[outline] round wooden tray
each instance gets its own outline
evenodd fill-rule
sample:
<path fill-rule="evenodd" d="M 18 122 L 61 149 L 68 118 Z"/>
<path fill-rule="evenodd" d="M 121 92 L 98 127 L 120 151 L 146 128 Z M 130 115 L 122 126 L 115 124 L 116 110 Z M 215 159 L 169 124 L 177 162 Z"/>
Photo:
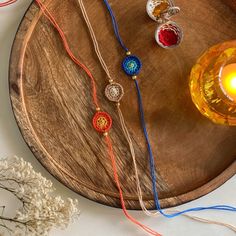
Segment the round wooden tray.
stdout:
<path fill-rule="evenodd" d="M 185 37 L 181 46 L 173 50 L 165 50 L 158 47 L 154 40 L 155 23 L 147 15 L 145 11 L 146 0 L 126 0 L 123 5 L 120 1 L 110 0 L 120 26 L 120 32 L 131 51 L 142 59 L 143 69 L 140 78 L 140 85 L 142 90 L 147 124 L 155 156 L 158 175 L 157 185 L 160 195 L 162 207 L 174 206 L 197 198 L 217 188 L 236 173 L 236 128 L 216 125 L 201 115 L 191 101 L 188 85 L 188 78 L 191 68 L 201 53 L 214 44 L 236 38 L 236 14 L 225 3 L 218 1 L 192 0 L 191 2 L 183 0 L 177 1 L 183 12 L 174 19 L 183 27 Z M 32 4 L 25 16 L 17 33 L 11 57 L 10 76 L 10 94 L 15 116 L 25 141 L 38 159 L 54 176 L 71 189 L 92 200 L 115 207 L 120 207 L 119 195 L 114 182 L 110 160 L 106 151 L 105 144 L 100 135 L 94 131 L 91 121 L 93 115 L 90 82 L 88 77 L 67 56 L 57 32 L 39 11 L 36 5 Z M 114 124 L 111 135 L 118 164 L 118 169 L 126 204 L 129 209 L 140 209 L 136 192 L 133 166 L 128 147 L 120 128 L 114 106 L 104 98 L 103 93 L 107 80 L 95 54 L 89 35 L 76 0 L 61 1 L 55 0 L 49 3 L 49 8 L 65 32 L 72 50 L 90 69 L 95 76 L 98 89 L 98 95 L 104 109 L 112 115 Z M 145 202 L 148 208 L 154 208 L 148 158 L 145 142 L 140 126 L 135 88 L 133 83 L 121 71 L 120 66 L 124 54 L 114 37 L 109 16 L 102 1 L 86 0 L 86 5 L 104 56 L 115 78 L 124 86 L 125 95 L 121 106 L 135 145 Z"/>

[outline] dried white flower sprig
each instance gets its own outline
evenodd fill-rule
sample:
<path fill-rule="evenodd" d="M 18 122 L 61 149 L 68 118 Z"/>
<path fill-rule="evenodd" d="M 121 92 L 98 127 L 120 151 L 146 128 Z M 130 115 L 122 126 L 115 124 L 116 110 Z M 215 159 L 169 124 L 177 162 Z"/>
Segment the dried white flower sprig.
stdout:
<path fill-rule="evenodd" d="M 54 189 L 51 181 L 46 179 L 39 173 L 35 172 L 31 164 L 25 161 L 21 158 L 15 156 L 11 158 L 0 159 L 0 190 L 2 189 L 7 191 L 14 195 L 23 205 L 17 210 L 15 216 L 11 218 L 4 216 L 4 206 L 2 206 L 2 214 L 0 214 L 0 236 L 1 234 L 1 229 L 6 232 L 12 233 L 12 235 L 43 236 L 48 235 L 51 229 L 55 227 L 58 227 L 63 229 L 67 227 L 69 223 L 78 217 L 79 213 L 78 204 L 77 200 L 68 199 L 64 200 L 59 196 L 55 197 L 53 194 Z"/>

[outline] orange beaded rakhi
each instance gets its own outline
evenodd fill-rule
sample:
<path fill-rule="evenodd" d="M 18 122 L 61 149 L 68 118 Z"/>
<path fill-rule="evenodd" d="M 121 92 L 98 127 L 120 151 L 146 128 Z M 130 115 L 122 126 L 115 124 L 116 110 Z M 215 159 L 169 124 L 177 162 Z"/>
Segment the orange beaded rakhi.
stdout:
<path fill-rule="evenodd" d="M 35 0 L 41 9 L 43 13 L 56 29 L 58 32 L 63 42 L 66 51 L 72 60 L 86 72 L 91 81 L 92 88 L 93 100 L 96 110 L 96 112 L 93 118 L 93 123 L 92 121 L 94 127 L 99 133 L 103 133 L 107 147 L 107 152 L 108 152 L 113 170 L 114 179 L 120 196 L 121 205 L 125 216 L 132 222 L 138 226 L 151 235 L 159 236 L 161 235 L 148 227 L 144 225 L 131 216 L 128 212 L 125 205 L 123 194 L 120 183 L 116 163 L 116 159 L 113 150 L 112 142 L 108 132 L 111 128 L 112 124 L 112 118 L 108 113 L 100 111 L 101 109 L 99 105 L 97 96 L 95 80 L 92 74 L 88 68 L 75 57 L 71 50 L 69 46 L 66 38 L 63 31 L 61 29 L 54 18 L 44 5 L 40 0 Z M 114 81 L 109 81 L 111 86 Z M 119 97 L 121 98 L 124 95 L 121 93 Z"/>
<path fill-rule="evenodd" d="M 121 205 L 124 213 L 127 218 L 134 223 L 151 235 L 159 236 L 160 234 L 156 232 L 148 227 L 142 224 L 131 216 L 127 211 L 125 205 L 122 189 L 121 188 L 116 165 L 116 159 L 113 150 L 112 142 L 108 132 L 111 128 L 112 124 L 112 120 L 109 114 L 101 111 L 98 100 L 96 90 L 96 86 L 95 81 L 93 76 L 87 67 L 76 58 L 70 49 L 63 31 L 61 29 L 51 14 L 40 0 L 34 0 L 37 2 L 43 13 L 57 30 L 63 42 L 64 47 L 66 51 L 72 60 L 85 71 L 88 76 L 91 80 L 92 94 L 96 112 L 93 118 L 93 123 L 94 127 L 99 133 L 103 133 L 105 141 L 107 145 L 107 149 L 111 162 L 113 170 L 114 178 L 120 197 Z M 112 97 L 115 94 L 117 106 L 118 108 L 118 112 L 120 112 L 119 105 L 120 105 L 118 101 L 122 98 L 123 94 L 123 90 L 121 86 L 121 90 L 116 90 L 115 93 L 111 93 Z M 202 222 L 209 223 L 209 221 L 204 219 L 199 218 L 186 215 L 188 217 L 196 220 Z M 222 225 L 222 223 L 216 222 L 210 222 L 210 223 Z M 114 84 L 112 80 L 109 80 L 111 86 Z M 126 127 L 124 126 L 124 133 L 127 132 Z M 122 124 L 125 120 L 121 120 Z M 129 135 L 127 138 L 129 139 Z"/>

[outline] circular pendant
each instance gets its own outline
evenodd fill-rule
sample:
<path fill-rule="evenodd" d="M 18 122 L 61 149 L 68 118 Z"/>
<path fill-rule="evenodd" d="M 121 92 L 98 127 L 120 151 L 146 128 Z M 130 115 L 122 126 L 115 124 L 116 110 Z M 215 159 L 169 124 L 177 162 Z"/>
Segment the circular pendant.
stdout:
<path fill-rule="evenodd" d="M 170 6 L 169 2 L 166 0 L 148 0 L 147 3 L 146 8 L 147 14 L 148 12 L 149 17 L 155 21 L 157 21 L 162 16 L 163 12 L 166 12 Z"/>
<path fill-rule="evenodd" d="M 119 102 L 122 98 L 124 94 L 124 92 L 123 88 L 120 84 L 116 83 L 110 83 L 112 84 L 108 84 L 105 89 L 105 94 L 108 99 L 109 100 L 113 102 Z"/>
<path fill-rule="evenodd" d="M 175 22 L 169 21 L 169 22 L 159 25 L 155 33 L 155 38 L 159 46 L 160 46 L 164 48 L 172 48 L 176 47 L 181 43 L 183 38 L 183 34 L 182 30 Z"/>
<path fill-rule="evenodd" d="M 109 131 L 111 129 L 112 123 L 112 119 L 110 115 L 108 113 L 104 112 L 96 112 L 93 118 L 93 126 L 97 131 L 101 133 L 105 133 Z"/>
<path fill-rule="evenodd" d="M 130 76 L 133 76 L 139 74 L 140 71 L 142 66 L 140 59 L 138 57 L 131 55 L 132 56 L 127 56 L 124 60 L 122 64 L 122 67 L 126 74 Z"/>

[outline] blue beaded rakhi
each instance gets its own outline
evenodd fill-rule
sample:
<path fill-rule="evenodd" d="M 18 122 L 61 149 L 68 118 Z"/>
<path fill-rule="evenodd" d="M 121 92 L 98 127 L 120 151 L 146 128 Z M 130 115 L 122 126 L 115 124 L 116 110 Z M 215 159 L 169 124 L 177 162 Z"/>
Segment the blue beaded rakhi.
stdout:
<path fill-rule="evenodd" d="M 150 172 L 152 180 L 152 186 L 154 198 L 154 202 L 157 210 L 164 216 L 168 218 L 173 218 L 177 216 L 181 215 L 185 213 L 192 212 L 207 210 L 220 210 L 236 212 L 236 207 L 232 206 L 224 205 L 218 205 L 207 207 L 197 207 L 184 210 L 176 213 L 170 214 L 164 212 L 161 207 L 159 199 L 159 196 L 156 185 L 157 181 L 157 175 L 155 166 L 155 162 L 149 137 L 146 125 L 143 105 L 141 91 L 137 79 L 136 75 L 140 72 L 141 66 L 141 62 L 138 57 L 131 55 L 131 53 L 124 43 L 119 33 L 118 25 L 112 9 L 110 5 L 107 0 L 103 0 L 110 14 L 114 30 L 115 35 L 118 41 L 121 46 L 126 52 L 127 57 L 123 60 L 122 67 L 127 75 L 132 76 L 137 92 L 140 117 L 141 124 L 147 145 L 149 156 L 150 168 Z"/>
<path fill-rule="evenodd" d="M 129 56 L 128 56 L 123 60 L 122 65 L 122 67 L 124 71 L 127 75 L 132 76 L 138 75 L 142 67 L 142 64 L 139 58 L 133 55 Z"/>

